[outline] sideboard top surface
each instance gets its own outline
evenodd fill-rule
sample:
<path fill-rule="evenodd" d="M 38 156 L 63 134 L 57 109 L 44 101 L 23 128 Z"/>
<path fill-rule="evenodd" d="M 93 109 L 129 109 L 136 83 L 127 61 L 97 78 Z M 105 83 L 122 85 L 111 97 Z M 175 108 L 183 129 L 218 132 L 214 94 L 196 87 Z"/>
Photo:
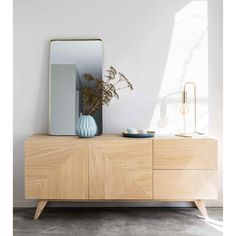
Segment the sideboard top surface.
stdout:
<path fill-rule="evenodd" d="M 63 140 L 70 141 L 68 140 L 75 141 L 75 140 L 82 141 L 89 141 L 110 140 L 153 140 L 176 139 L 193 140 L 198 139 L 196 140 L 203 139 L 212 139 L 216 140 L 216 138 L 210 135 L 201 135 L 194 137 L 190 138 L 175 136 L 157 136 L 149 138 L 130 138 L 124 137 L 120 134 L 104 134 L 100 136 L 96 136 L 92 138 L 80 138 L 76 136 L 56 136 L 45 134 L 35 134 L 33 135 L 28 137 L 27 140 L 30 141 L 30 140 L 33 141 L 53 140 L 51 139 L 58 140 Z"/>

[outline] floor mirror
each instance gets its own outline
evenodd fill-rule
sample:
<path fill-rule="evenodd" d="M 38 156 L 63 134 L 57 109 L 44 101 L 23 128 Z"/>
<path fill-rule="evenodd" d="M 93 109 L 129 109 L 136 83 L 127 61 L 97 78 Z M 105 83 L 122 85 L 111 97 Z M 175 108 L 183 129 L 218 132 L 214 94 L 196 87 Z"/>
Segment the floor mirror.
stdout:
<path fill-rule="evenodd" d="M 99 39 L 59 39 L 50 41 L 50 52 L 49 75 L 49 134 L 54 135 L 76 135 L 76 123 L 80 114 L 82 113 L 82 100 L 80 94 L 80 88 L 87 85 L 87 81 L 85 81 L 84 76 L 85 73 L 91 74 L 96 78 L 102 80 L 102 66 L 103 58 L 102 41 Z M 93 115 L 98 127 L 98 135 L 102 135 L 102 108 Z"/>

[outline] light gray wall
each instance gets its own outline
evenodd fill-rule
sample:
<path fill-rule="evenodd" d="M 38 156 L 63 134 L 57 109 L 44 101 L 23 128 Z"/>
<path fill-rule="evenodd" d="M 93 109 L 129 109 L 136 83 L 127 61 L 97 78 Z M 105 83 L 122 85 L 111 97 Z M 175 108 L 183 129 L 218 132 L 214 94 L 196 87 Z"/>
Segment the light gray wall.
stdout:
<path fill-rule="evenodd" d="M 120 132 L 125 128 L 130 126 L 139 127 L 147 127 L 150 122 L 150 117 L 156 104 L 156 98 L 161 86 L 161 80 L 164 71 L 172 35 L 175 14 L 192 0 L 148 0 L 131 1 L 121 0 L 117 1 L 107 0 L 96 1 L 88 0 L 43 0 L 39 1 L 25 0 L 16 0 L 14 4 L 14 206 L 32 206 L 34 202 L 24 200 L 24 168 L 23 147 L 25 138 L 34 133 L 46 133 L 48 129 L 48 84 L 49 40 L 55 38 L 99 38 L 103 40 L 104 54 L 104 69 L 113 64 L 133 82 L 135 89 L 131 94 L 127 91 L 122 92 L 120 100 L 112 103 L 110 107 L 104 108 L 104 132 L 108 133 L 115 132 Z M 222 5 L 221 0 L 208 0 L 209 4 L 208 16 L 209 26 L 209 123 L 210 132 L 219 138 L 220 154 L 219 158 L 220 175 L 219 179 L 220 187 L 220 201 L 209 202 L 210 205 L 222 205 L 222 156 L 221 152 L 222 142 L 222 38 Z M 132 207 L 136 204 L 128 203 Z M 167 204 L 157 204 L 162 206 Z"/>

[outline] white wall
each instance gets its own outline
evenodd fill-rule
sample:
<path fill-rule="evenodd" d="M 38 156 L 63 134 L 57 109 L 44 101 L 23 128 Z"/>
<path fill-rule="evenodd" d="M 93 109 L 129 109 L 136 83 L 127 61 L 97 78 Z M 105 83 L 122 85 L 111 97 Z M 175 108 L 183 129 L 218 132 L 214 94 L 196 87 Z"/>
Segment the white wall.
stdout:
<path fill-rule="evenodd" d="M 25 0 L 15 0 L 14 5 L 14 206 L 32 206 L 34 202 L 24 200 L 24 168 L 23 147 L 25 138 L 34 133 L 46 133 L 48 128 L 48 84 L 49 40 L 55 38 L 99 38 L 103 40 L 104 52 L 104 69 L 113 64 L 131 80 L 135 87 L 134 92 L 122 91 L 120 101 L 114 101 L 111 106 L 104 109 L 104 132 L 108 133 L 115 132 L 120 132 L 125 128 L 130 126 L 139 127 L 148 127 L 156 102 L 156 97 L 159 92 L 169 50 L 172 34 L 175 14 L 192 0 L 148 0 L 131 1 L 121 0 L 117 1 L 107 0 L 94 1 L 90 0 L 43 0 L 39 1 Z M 209 44 L 209 126 L 210 132 L 218 137 L 220 141 L 220 154 L 219 158 L 220 176 L 220 200 L 209 204 L 218 205 L 222 204 L 222 103 L 222 12 L 221 0 L 208 0 Z M 144 202 L 140 205 L 151 205 Z M 135 206 L 130 202 L 128 205 Z"/>

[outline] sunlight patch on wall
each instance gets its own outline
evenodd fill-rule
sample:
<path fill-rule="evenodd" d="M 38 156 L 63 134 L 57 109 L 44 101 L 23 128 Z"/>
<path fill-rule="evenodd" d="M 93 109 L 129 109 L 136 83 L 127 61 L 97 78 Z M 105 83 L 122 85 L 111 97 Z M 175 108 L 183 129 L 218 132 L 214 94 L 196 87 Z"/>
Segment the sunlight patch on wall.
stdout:
<path fill-rule="evenodd" d="M 207 1 L 192 1 L 180 11 L 176 13 L 174 20 L 174 24 L 171 42 L 168 56 L 159 94 L 157 98 L 157 104 L 153 114 L 149 129 L 156 130 L 158 134 L 167 134 L 179 132 L 183 132 L 183 117 L 180 113 L 179 110 L 181 99 L 181 95 L 175 95 L 167 100 L 167 115 L 169 119 L 169 124 L 164 128 L 161 129 L 156 125 L 160 115 L 160 104 L 164 96 L 173 92 L 183 90 L 183 84 L 188 81 L 196 82 L 197 90 L 197 127 L 199 131 L 206 132 L 208 131 L 208 42 Z M 185 119 L 187 131 L 193 131 L 194 120 L 193 117 L 194 115 L 192 91 L 190 87 L 189 92 L 189 112 L 186 116 Z"/>

